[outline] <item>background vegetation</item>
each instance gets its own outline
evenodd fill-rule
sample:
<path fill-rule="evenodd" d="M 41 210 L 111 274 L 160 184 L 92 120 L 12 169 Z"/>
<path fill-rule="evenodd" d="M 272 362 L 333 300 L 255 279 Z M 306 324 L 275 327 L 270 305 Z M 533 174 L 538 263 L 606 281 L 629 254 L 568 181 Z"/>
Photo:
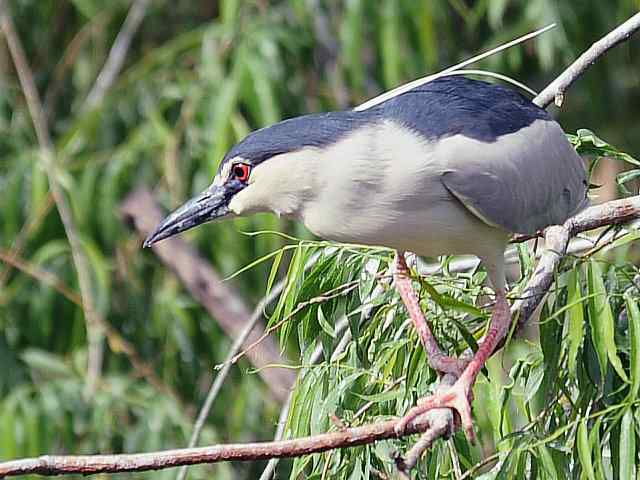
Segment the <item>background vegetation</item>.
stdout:
<path fill-rule="evenodd" d="M 127 194 L 143 184 L 169 210 L 208 185 L 225 150 L 251 130 L 301 113 L 350 107 L 400 83 L 435 71 L 546 24 L 558 21 L 559 27 L 539 39 L 483 62 L 481 67 L 513 76 L 539 91 L 591 43 L 639 9 L 636 1 L 405 0 L 378 2 L 359 0 L 150 1 L 117 80 L 99 102 L 87 100 L 131 5 L 127 0 L 20 0 L 9 3 L 44 105 L 57 160 L 56 176 L 62 184 L 90 264 L 92 292 L 98 314 L 134 346 L 139 358 L 153 366 L 155 385 L 133 367 L 117 342 L 105 340 L 100 380 L 94 393 L 86 392 L 87 336 L 69 244 L 51 196 L 29 111 L 5 44 L 0 45 L 0 408 L 0 459 L 51 453 L 136 452 L 185 446 L 213 374 L 213 366 L 223 361 L 232 341 L 151 251 L 141 251 L 139 236 L 123 221 L 118 208 Z M 636 231 L 606 249 L 568 260 L 529 340 L 514 341 L 505 357 L 492 360 L 476 391 L 479 444 L 471 447 L 461 435 L 440 443 L 420 462 L 418 478 L 454 478 L 464 471 L 468 477 L 485 471 L 474 466 L 491 455 L 502 461 L 484 478 L 623 478 L 638 462 L 640 360 L 638 299 Z M 286 435 L 297 436 L 337 428 L 328 420 L 332 414 L 353 425 L 404 412 L 435 380 L 392 291 L 377 297 L 371 321 L 359 325 L 360 303 L 376 284 L 373 273 L 385 271 L 390 252 L 301 244 L 275 234 L 244 235 L 240 232 L 275 230 L 310 240 L 301 226 L 265 215 L 201 227 L 186 236 L 223 276 L 289 244 L 276 263 L 263 262 L 230 280 L 252 306 L 263 296 L 271 277 L 288 275 L 290 288 L 271 311 L 271 323 L 286 317 L 296 304 L 347 283 L 351 292 L 302 311 L 278 330 L 288 362 L 301 367 Z M 569 133 L 587 127 L 624 152 L 640 152 L 640 68 L 640 42 L 629 42 L 603 58 L 568 94 L 558 118 Z M 213 408 L 200 443 L 271 439 L 281 405 L 243 358 L 233 370 Z M 449 349 L 459 351 L 478 334 L 486 314 L 474 306 L 486 301 L 482 270 L 450 276 L 443 258 L 444 274 L 423 281 L 424 301 L 439 338 Z M 391 452 L 409 444 L 395 441 L 281 463 L 278 478 L 382 478 L 392 472 Z M 264 464 L 191 467 L 190 478 L 257 478 Z M 341 342 L 334 323 L 347 313 L 353 338 L 330 360 L 313 367 L 308 361 L 319 337 L 326 360 Z M 524 245 L 517 250 L 522 264 L 514 279 L 532 272 L 532 249 Z M 583 131 L 584 146 L 599 156 L 608 145 L 593 145 Z M 321 259 L 303 274 L 302 265 L 317 251 Z M 626 193 L 619 189 L 603 188 L 608 196 Z M 147 476 L 172 478 L 174 470 Z"/>

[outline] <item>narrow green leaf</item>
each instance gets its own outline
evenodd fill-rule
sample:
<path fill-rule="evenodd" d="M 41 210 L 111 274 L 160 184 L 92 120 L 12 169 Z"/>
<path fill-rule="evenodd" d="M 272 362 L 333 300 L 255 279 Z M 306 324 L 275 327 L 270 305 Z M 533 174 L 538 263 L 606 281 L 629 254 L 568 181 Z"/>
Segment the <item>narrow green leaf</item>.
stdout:
<path fill-rule="evenodd" d="M 311 421 L 311 433 L 312 435 L 320 433 L 324 430 L 329 421 L 329 416 L 335 413 L 340 400 L 344 395 L 347 390 L 355 381 L 366 373 L 365 371 L 357 371 L 340 381 L 338 385 L 330 389 L 329 394 L 322 401 L 322 405 L 318 412 L 317 410 Z"/>
<path fill-rule="evenodd" d="M 636 179 L 636 178 L 640 178 L 640 169 L 636 169 L 627 171 L 624 172 L 619 174 L 616 178 L 616 180 L 618 184 L 623 184 Z"/>
<path fill-rule="evenodd" d="M 381 392 L 376 394 L 366 395 L 355 393 L 355 395 L 359 397 L 366 401 L 377 403 L 398 399 L 404 395 L 403 390 L 398 388 L 390 390 Z"/>
<path fill-rule="evenodd" d="M 606 248 L 606 251 L 612 250 L 636 241 L 640 238 L 640 231 L 636 230 L 628 233 L 619 238 Z"/>
<path fill-rule="evenodd" d="M 21 358 L 31 369 L 40 374 L 50 377 L 70 377 L 74 374 L 72 370 L 59 356 L 43 350 L 32 348 L 27 348 L 21 353 Z"/>
<path fill-rule="evenodd" d="M 634 426 L 633 409 L 630 407 L 626 409 L 621 421 L 620 431 L 619 454 L 620 478 L 632 480 L 636 478 L 636 435 Z"/>
<path fill-rule="evenodd" d="M 572 377 L 576 378 L 577 362 L 577 357 L 579 350 L 582 346 L 584 337 L 584 309 L 581 300 L 582 294 L 580 282 L 579 268 L 576 267 L 569 272 L 568 285 L 567 303 L 572 306 L 568 309 L 566 315 L 568 320 L 567 324 L 569 349 L 568 350 L 568 368 Z"/>
<path fill-rule="evenodd" d="M 260 126 L 267 126 L 276 123 L 281 117 L 277 102 L 275 100 L 277 97 L 274 91 L 274 88 L 268 75 L 266 74 L 269 70 L 264 60 L 254 54 L 247 57 L 247 67 L 250 74 L 255 97 L 254 103 L 257 109 L 260 121 Z"/>
<path fill-rule="evenodd" d="M 589 436 L 589 442 L 592 454 L 595 475 L 598 480 L 605 480 L 603 465 L 603 452 L 600 433 L 602 424 L 602 417 L 598 417 L 590 429 Z"/>
<path fill-rule="evenodd" d="M 630 372 L 631 384 L 628 397 L 633 401 L 637 399 L 640 388 L 640 310 L 637 298 L 629 290 L 625 294 L 626 305 L 629 322 L 630 350 Z"/>
<path fill-rule="evenodd" d="M 364 302 L 369 296 L 374 286 L 376 279 L 376 273 L 379 268 L 380 262 L 379 258 L 374 257 L 366 261 L 365 268 L 362 269 L 360 277 L 360 282 L 358 288 L 359 295 L 361 302 Z"/>
<path fill-rule="evenodd" d="M 334 329 L 332 325 L 328 322 L 323 312 L 322 305 L 318 305 L 317 312 L 317 318 L 320 325 L 323 331 L 333 338 L 336 338 L 336 334 Z"/>
<path fill-rule="evenodd" d="M 483 314 L 479 308 L 456 299 L 445 293 L 439 293 L 433 285 L 424 278 L 420 276 L 419 280 L 421 285 L 428 293 L 435 303 L 436 302 L 442 308 L 448 308 L 465 313 L 467 313 L 478 316 L 482 316 Z"/>
<path fill-rule="evenodd" d="M 280 266 L 284 251 L 283 249 L 279 249 L 272 263 L 272 264 L 267 283 L 265 297 L 268 297 L 278 272 Z"/>
<path fill-rule="evenodd" d="M 239 0 L 222 0 L 219 7 L 220 9 L 220 17 L 224 25 L 229 28 L 232 28 L 234 24 L 237 20 L 239 16 L 240 7 L 241 3 Z"/>
<path fill-rule="evenodd" d="M 593 342 L 598 356 L 602 377 L 604 378 L 607 368 L 607 358 L 621 379 L 627 381 L 628 379 L 617 352 L 614 335 L 615 321 L 608 300 L 608 294 L 605 287 L 603 279 L 603 273 L 597 261 L 591 259 L 588 264 L 588 279 L 589 293 L 594 295 L 589 301 L 589 317 Z"/>
<path fill-rule="evenodd" d="M 398 2 L 387 2 L 382 2 L 380 6 L 381 14 L 379 18 L 381 23 L 380 27 L 381 39 L 380 41 L 384 82 L 386 86 L 390 88 L 400 84 L 402 59 L 401 49 L 399 16 L 398 7 Z"/>
<path fill-rule="evenodd" d="M 365 80 L 365 72 L 362 60 L 363 38 L 364 4 L 363 0 L 349 0 L 346 4 L 340 31 L 341 39 L 341 57 L 345 67 L 349 74 L 353 91 L 363 91 Z"/>
<path fill-rule="evenodd" d="M 547 446 L 543 445 L 540 445 L 537 450 L 539 456 L 540 462 L 545 472 L 547 477 L 553 479 L 561 478 L 556 469 L 554 461 L 552 456 Z"/>
<path fill-rule="evenodd" d="M 596 480 L 595 471 L 594 471 L 588 434 L 587 420 L 586 418 L 582 420 L 577 429 L 577 446 L 579 459 L 585 476 L 590 480 Z"/>

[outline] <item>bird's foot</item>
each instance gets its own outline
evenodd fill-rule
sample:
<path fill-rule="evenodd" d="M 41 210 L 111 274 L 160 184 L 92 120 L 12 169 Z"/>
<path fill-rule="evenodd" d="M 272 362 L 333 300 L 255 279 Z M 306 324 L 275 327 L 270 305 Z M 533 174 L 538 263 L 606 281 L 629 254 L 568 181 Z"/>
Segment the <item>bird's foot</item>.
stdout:
<path fill-rule="evenodd" d="M 432 409 L 447 408 L 453 409 L 458 414 L 461 425 L 469 441 L 473 443 L 475 440 L 475 433 L 473 427 L 471 412 L 471 402 L 473 398 L 472 390 L 473 380 L 463 374 L 451 387 L 443 391 L 437 392 L 430 396 L 419 399 L 417 405 L 409 410 L 409 411 L 398 423 L 395 428 L 396 435 L 400 436 L 406 431 L 407 427 L 414 419 Z"/>

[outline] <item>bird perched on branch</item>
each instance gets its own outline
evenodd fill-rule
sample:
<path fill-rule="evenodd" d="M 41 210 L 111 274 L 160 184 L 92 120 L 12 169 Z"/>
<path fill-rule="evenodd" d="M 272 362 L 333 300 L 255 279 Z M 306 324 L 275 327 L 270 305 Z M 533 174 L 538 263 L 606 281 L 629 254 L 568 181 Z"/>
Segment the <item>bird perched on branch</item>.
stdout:
<path fill-rule="evenodd" d="M 480 369 L 509 329 L 510 313 L 506 295 L 504 251 L 511 233 L 532 234 L 550 225 L 560 224 L 587 204 L 587 183 L 584 165 L 559 126 L 547 113 L 520 94 L 508 88 L 457 76 L 443 76 L 363 110 L 340 111 L 295 117 L 251 133 L 226 154 L 210 187 L 168 216 L 145 241 L 145 246 L 212 220 L 267 211 L 301 220 L 310 231 L 323 238 L 337 241 L 390 247 L 398 250 L 395 283 L 426 350 L 429 363 L 436 371 L 457 375 L 458 381 L 448 390 L 421 400 L 397 425 L 400 434 L 412 419 L 430 409 L 448 407 L 457 411 L 468 438 L 473 439 L 470 392 Z M 404 256 L 407 250 L 426 257 L 447 254 L 474 254 L 482 260 L 495 291 L 495 301 L 488 331 L 471 361 L 447 356 L 441 351 L 423 316 Z"/>

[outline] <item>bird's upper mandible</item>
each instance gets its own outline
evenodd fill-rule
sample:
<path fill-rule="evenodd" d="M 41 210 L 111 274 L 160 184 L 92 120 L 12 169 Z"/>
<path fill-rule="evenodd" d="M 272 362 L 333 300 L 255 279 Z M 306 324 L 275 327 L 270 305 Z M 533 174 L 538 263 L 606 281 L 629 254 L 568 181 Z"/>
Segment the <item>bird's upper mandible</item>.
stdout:
<path fill-rule="evenodd" d="M 466 231 L 446 223 L 463 221 L 466 214 L 454 211 L 461 207 L 488 227 L 511 233 L 531 233 L 552 224 L 560 223 L 586 204 L 587 183 L 584 165 L 559 126 L 547 113 L 519 93 L 504 87 L 454 75 L 439 78 L 363 111 L 351 110 L 307 115 L 290 119 L 252 133 L 232 148 L 224 158 L 212 187 L 195 205 L 200 215 L 197 221 L 184 221 L 189 211 L 180 212 L 181 225 L 166 224 L 150 237 L 150 241 L 229 214 L 242 215 L 260 210 L 295 216 L 321 236 L 348 241 L 384 244 L 394 237 L 393 229 L 403 229 L 407 244 L 435 239 L 426 230 L 438 229 L 446 234 Z M 206 199 L 217 202 L 213 210 Z M 203 205 L 210 209 L 203 215 Z"/>

